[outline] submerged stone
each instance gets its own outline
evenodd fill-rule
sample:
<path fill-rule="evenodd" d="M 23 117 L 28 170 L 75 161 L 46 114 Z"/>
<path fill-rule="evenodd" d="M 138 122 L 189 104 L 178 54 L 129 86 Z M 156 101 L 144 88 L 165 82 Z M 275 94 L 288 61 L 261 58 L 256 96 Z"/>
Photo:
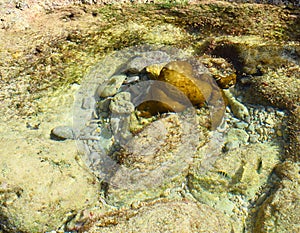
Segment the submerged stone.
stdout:
<path fill-rule="evenodd" d="M 187 96 L 193 105 L 197 105 L 202 106 L 204 102 L 208 100 L 211 95 L 212 89 L 211 85 L 207 82 L 197 78 L 195 78 L 192 65 L 187 62 L 183 61 L 176 61 L 168 63 L 161 71 L 160 74 L 157 79 L 157 80 L 166 82 L 176 87 Z"/>
<path fill-rule="evenodd" d="M 72 127 L 68 126 L 57 126 L 51 130 L 51 134 L 50 135 L 51 139 L 56 140 L 77 139 L 76 138 L 76 133 L 74 129 Z"/>
<path fill-rule="evenodd" d="M 191 64 L 185 61 L 173 61 L 162 67 L 163 64 L 157 64 L 150 66 L 146 67 L 149 77 L 155 80 L 166 83 L 165 87 L 161 88 L 152 88 L 150 94 L 148 95 L 155 96 L 155 101 L 144 102 L 138 109 L 147 112 L 151 115 L 158 113 L 169 112 L 179 112 L 185 110 L 189 106 L 193 105 L 198 106 L 203 106 L 205 102 L 209 100 L 211 96 L 213 89 L 210 83 L 206 82 L 206 74 L 201 74 L 202 79 L 195 77 L 193 68 Z"/>
<path fill-rule="evenodd" d="M 114 217 L 114 224 L 110 221 L 106 221 L 106 224 L 99 226 L 99 223 L 94 223 L 90 220 L 87 220 L 88 225 L 92 225 L 88 232 L 100 232 L 104 233 L 127 232 L 141 232 L 145 233 L 162 232 L 187 232 L 185 233 L 197 232 L 214 233 L 216 232 L 229 233 L 233 232 L 233 229 L 230 218 L 215 209 L 203 204 L 180 200 L 181 201 L 168 201 L 158 202 L 151 205 L 147 204 L 141 207 L 137 210 L 121 210 L 117 218 L 113 215 L 109 217 Z"/>
<path fill-rule="evenodd" d="M 224 96 L 225 96 L 227 101 L 234 116 L 241 120 L 248 122 L 250 121 L 250 117 L 249 112 L 246 106 L 237 100 L 236 99 L 229 90 L 223 90 Z"/>
<path fill-rule="evenodd" d="M 150 51 L 140 54 L 140 55 L 133 58 L 127 63 L 125 70 L 126 73 L 134 74 L 138 74 L 139 73 L 146 67 L 150 65 L 162 62 L 167 62 L 170 60 L 170 56 L 166 53 L 162 51 Z"/>
<path fill-rule="evenodd" d="M 276 186 L 276 191 L 272 192 L 265 200 L 257 209 L 256 218 L 254 224 L 253 231 L 258 233 L 269 232 L 280 232 L 284 233 L 295 232 L 299 232 L 300 230 L 299 221 L 300 223 L 300 185 L 299 181 L 300 177 L 299 170 L 300 169 L 299 164 L 294 164 L 289 161 L 282 164 L 278 165 L 275 170 L 276 174 L 282 179 Z"/>
<path fill-rule="evenodd" d="M 205 64 L 220 88 L 225 89 L 223 88 L 228 88 L 236 84 L 236 72 L 232 64 L 231 64 L 223 58 L 214 58 L 206 56 L 204 56 L 204 57 L 201 61 Z"/>
<path fill-rule="evenodd" d="M 108 81 L 101 84 L 97 90 L 97 92 L 98 96 L 103 97 L 107 97 L 114 96 L 118 91 L 121 86 L 127 77 L 126 75 L 113 75 Z"/>
<path fill-rule="evenodd" d="M 130 113 L 134 111 L 134 106 L 131 102 L 130 100 L 131 96 L 129 92 L 122 92 L 118 94 L 111 100 L 110 105 L 109 107 L 112 113 L 117 114 L 132 114 Z"/>

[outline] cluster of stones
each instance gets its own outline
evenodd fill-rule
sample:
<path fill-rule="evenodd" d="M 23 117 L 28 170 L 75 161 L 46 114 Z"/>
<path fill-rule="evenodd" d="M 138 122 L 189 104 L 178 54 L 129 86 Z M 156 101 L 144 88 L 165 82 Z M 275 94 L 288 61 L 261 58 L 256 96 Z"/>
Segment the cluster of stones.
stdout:
<path fill-rule="evenodd" d="M 165 128 L 165 134 L 164 145 L 172 144 L 174 148 L 182 147 L 183 141 L 195 140 L 199 138 L 198 132 L 195 137 L 187 137 L 195 127 L 195 113 L 190 115 L 191 120 L 187 120 L 187 116 L 181 119 L 177 115 L 169 116 L 171 112 L 183 112 L 194 105 L 199 106 L 212 99 L 216 101 L 223 98 L 218 88 L 209 78 L 207 69 L 200 63 L 193 67 L 186 59 L 171 57 L 168 53 L 160 51 L 153 51 L 139 54 L 131 57 L 116 70 L 113 74 L 100 82 L 97 86 L 91 87 L 83 92 L 79 101 L 81 101 L 79 109 L 75 114 L 80 123 L 75 123 L 74 127 L 60 126 L 53 129 L 50 135 L 55 139 L 77 139 L 79 147 L 87 161 L 88 166 L 95 171 L 100 178 L 111 179 L 119 168 L 119 163 L 124 160 L 118 151 L 125 146 L 134 156 L 139 151 L 138 147 L 144 147 L 148 142 L 139 142 L 139 135 L 143 135 L 142 130 L 148 131 L 147 140 L 157 142 L 148 146 L 148 155 L 152 150 L 154 154 L 161 146 L 157 141 L 155 134 L 149 131 L 156 130 L 160 133 L 160 129 L 155 129 L 156 125 Z M 191 130 L 181 137 L 181 143 L 175 143 L 176 134 Z M 181 121 L 190 122 L 179 132 L 173 129 L 179 122 L 180 128 L 185 124 Z M 145 124 L 155 121 L 159 122 L 146 129 Z M 134 150 L 129 149 L 130 145 L 139 144 L 144 144 L 136 146 Z M 197 142 L 186 142 L 187 145 L 191 144 L 197 146 Z M 168 113 L 161 119 L 157 115 Z M 174 127 L 168 126 L 170 122 L 174 122 Z M 224 114 L 219 114 L 219 122 Z M 198 76 L 194 76 L 194 67 Z M 95 96 L 90 96 L 90 92 L 94 92 Z M 133 137 L 133 131 L 138 134 Z M 167 133 L 171 130 L 173 135 Z M 219 109 L 224 112 L 224 108 Z"/>
<path fill-rule="evenodd" d="M 244 214 L 248 200 L 236 200 L 227 193 L 235 192 L 252 198 L 263 184 L 278 160 L 278 150 L 269 143 L 275 139 L 284 140 L 285 135 L 284 130 L 285 112 L 275 108 L 243 103 L 231 87 L 236 82 L 233 68 L 228 63 L 222 64 L 222 60 L 214 59 L 205 62 L 216 81 L 212 80 L 206 67 L 201 63 L 196 67 L 193 60 L 172 57 L 163 51 L 142 52 L 126 60 L 110 75 L 100 81 L 81 95 L 78 118 L 83 122 L 82 127 L 57 127 L 52 130 L 52 137 L 76 139 L 85 156 L 87 164 L 100 179 L 109 184 L 106 190 L 106 202 L 115 206 L 122 206 L 139 200 L 154 199 L 187 182 L 185 174 L 189 174 L 187 186 L 191 194 L 199 201 L 210 205 L 215 196 L 221 192 L 226 203 L 224 211 L 231 215 L 234 208 Z M 218 121 L 216 130 L 209 131 L 207 121 Z M 261 157 L 260 150 L 268 153 L 266 158 Z M 191 106 L 194 112 L 187 113 Z M 218 71 L 212 69 L 217 65 Z M 242 174 L 239 168 L 243 168 Z M 95 77 L 100 75 L 95 73 Z"/>
<path fill-rule="evenodd" d="M 85 149 L 89 154 L 89 166 L 97 170 L 103 169 L 105 159 L 98 155 L 106 155 L 117 149 L 116 142 L 123 144 L 132 138 L 132 131 L 140 131 L 146 123 L 152 122 L 156 114 L 170 112 L 179 112 L 191 106 L 186 102 L 191 103 L 195 106 L 202 106 L 206 103 L 216 105 L 222 94 L 228 106 L 224 116 L 225 108 L 220 107 L 219 114 L 215 114 L 218 124 L 222 121 L 223 116 L 226 138 L 224 147 L 225 151 L 233 149 L 245 144 L 270 141 L 276 138 L 282 140 L 284 136 L 284 120 L 286 115 L 283 111 L 270 107 L 257 106 L 251 105 L 247 106 L 235 98 L 229 87 L 235 84 L 236 80 L 235 72 L 231 65 L 222 59 L 210 58 L 202 59 L 209 70 L 213 71 L 213 76 L 221 88 L 225 88 L 221 93 L 219 88 L 212 82 L 204 66 L 198 66 L 197 73 L 201 75 L 195 76 L 194 67 L 187 61 L 173 61 L 168 54 L 160 51 L 146 53 L 132 58 L 118 72 L 107 79 L 96 88 L 96 98 L 86 97 L 82 99 L 81 109 L 92 109 L 94 117 L 87 120 L 85 126 L 80 130 L 63 126 L 56 127 L 52 131 L 52 138 L 57 139 L 79 139 L 85 142 Z M 170 84 L 170 85 L 157 88 L 159 86 L 149 87 L 149 81 L 144 86 L 135 84 L 148 80 L 152 80 Z M 138 101 L 146 99 L 150 101 Z M 106 168 L 103 173 L 107 172 Z"/>
<path fill-rule="evenodd" d="M 226 112 L 224 120 L 226 121 L 226 142 L 223 150 L 227 151 L 250 143 L 256 143 L 258 142 L 263 143 L 272 141 L 276 140 L 283 144 L 286 139 L 286 127 L 287 115 L 285 111 L 270 106 L 266 107 L 259 105 L 244 104 L 236 99 L 233 95 L 229 92 L 224 91 L 228 101 L 230 108 L 228 107 L 226 108 Z"/>

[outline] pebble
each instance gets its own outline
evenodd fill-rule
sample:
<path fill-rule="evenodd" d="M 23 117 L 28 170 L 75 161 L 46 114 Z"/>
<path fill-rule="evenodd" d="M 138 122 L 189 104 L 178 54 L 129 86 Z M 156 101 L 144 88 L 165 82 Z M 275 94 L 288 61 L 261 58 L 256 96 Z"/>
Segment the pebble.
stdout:
<path fill-rule="evenodd" d="M 98 96 L 102 97 L 102 98 L 114 96 L 119 90 L 122 85 L 125 81 L 127 77 L 126 75 L 114 75 L 107 81 L 103 83 L 98 87 L 97 92 Z"/>
<path fill-rule="evenodd" d="M 227 133 L 227 140 L 228 142 L 237 141 L 242 142 L 240 143 L 244 144 L 248 141 L 249 137 L 249 136 L 245 130 L 235 128 L 231 128 Z"/>
<path fill-rule="evenodd" d="M 236 122 L 235 124 L 236 128 L 243 129 L 247 128 L 249 124 L 245 122 L 241 121 L 242 122 Z"/>
<path fill-rule="evenodd" d="M 129 76 L 131 77 L 127 77 L 124 83 L 127 84 L 128 84 L 139 81 L 140 79 L 140 77 L 138 76 Z"/>
<path fill-rule="evenodd" d="M 229 141 L 231 142 L 227 142 L 225 145 L 224 150 L 226 152 L 234 149 L 239 148 L 240 144 L 240 142 L 238 141 Z"/>
<path fill-rule="evenodd" d="M 253 123 L 250 123 L 247 129 L 248 131 L 253 132 L 255 131 L 255 127 Z"/>
<path fill-rule="evenodd" d="M 282 131 L 281 130 L 277 130 L 276 132 L 277 136 L 282 137 L 283 135 Z"/>
<path fill-rule="evenodd" d="M 224 88 L 223 92 L 225 95 L 228 101 L 228 103 L 230 106 L 230 108 L 234 116 L 241 120 L 248 122 L 250 121 L 250 117 L 249 112 L 246 106 L 244 105 L 240 102 L 236 100 L 236 99 L 229 90 L 225 90 Z"/>
<path fill-rule="evenodd" d="M 50 135 L 51 139 L 56 140 L 60 140 L 73 139 L 73 140 L 77 138 L 77 132 L 75 132 L 76 130 L 69 126 L 58 126 L 51 130 L 51 134 Z"/>
<path fill-rule="evenodd" d="M 252 143 L 257 143 L 258 141 L 258 135 L 250 135 L 249 138 L 249 142 Z"/>

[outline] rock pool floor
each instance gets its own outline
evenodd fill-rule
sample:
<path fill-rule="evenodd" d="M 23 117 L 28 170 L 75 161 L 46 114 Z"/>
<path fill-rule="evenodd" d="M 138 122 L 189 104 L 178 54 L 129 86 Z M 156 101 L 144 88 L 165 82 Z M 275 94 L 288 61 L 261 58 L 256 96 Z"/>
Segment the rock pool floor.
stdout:
<path fill-rule="evenodd" d="M 26 0 L 27 5 L 8 5 L 4 0 L 5 10 L 1 9 L 0 56 L 1 145 L 0 156 L 0 232 L 43 232 L 62 229 L 84 229 L 90 232 L 120 232 L 120 228 L 136 231 L 136 223 L 145 227 L 145 216 L 151 216 L 149 231 L 178 229 L 182 232 L 192 232 L 201 229 L 201 221 L 208 221 L 201 213 L 205 212 L 213 221 L 203 232 L 212 232 L 221 229 L 230 233 L 234 228 L 236 232 L 299 232 L 299 198 L 300 194 L 299 177 L 299 105 L 300 101 L 299 66 L 300 9 L 290 7 L 207 1 L 200 4 L 143 4 L 98 6 L 94 5 L 73 5 L 56 7 L 52 5 L 38 5 Z M 194 163 L 192 170 L 186 174 L 188 180 L 184 186 L 166 190 L 161 196 L 162 200 L 153 200 L 146 202 L 135 201 L 130 208 L 117 210 L 108 204 L 97 180 L 77 155 L 75 143 L 71 141 L 58 142 L 51 140 L 49 134 L 52 128 L 58 125 L 72 124 L 72 106 L 75 94 L 79 89 L 82 78 L 87 75 L 91 67 L 108 53 L 130 46 L 145 43 L 170 45 L 194 53 L 196 57 L 205 54 L 225 58 L 235 66 L 241 88 L 236 90 L 246 103 L 251 107 L 258 109 L 253 121 L 269 121 L 258 117 L 263 109 L 281 117 L 281 112 L 286 112 L 288 116 L 286 126 L 288 143 L 284 149 L 271 147 L 267 149 L 262 146 L 261 150 L 274 156 L 269 160 L 249 159 L 246 154 L 239 155 L 226 152 L 224 159 L 216 162 L 215 169 L 204 172 L 199 169 L 203 164 Z M 243 156 L 245 163 L 238 165 L 242 169 L 233 173 L 228 164 L 221 169 L 223 160 Z M 270 183 L 258 187 L 260 175 L 270 171 Z M 193 223 L 178 224 L 174 219 L 174 215 L 183 220 L 186 213 Z M 251 139 L 264 141 L 259 132 L 253 125 L 256 136 Z M 248 127 L 237 121 L 235 127 L 243 131 Z M 286 133 L 276 130 L 273 134 L 282 138 Z M 168 216 L 163 215 L 170 210 L 179 210 Z M 114 197 L 124 198 L 124 193 L 119 193 Z M 245 150 L 260 152 L 248 146 Z M 242 197 L 254 195 L 251 201 Z M 257 101 L 251 102 L 249 96 L 254 96 Z M 257 176 L 251 176 L 253 170 L 257 171 Z M 271 118 L 268 123 L 276 122 Z"/>

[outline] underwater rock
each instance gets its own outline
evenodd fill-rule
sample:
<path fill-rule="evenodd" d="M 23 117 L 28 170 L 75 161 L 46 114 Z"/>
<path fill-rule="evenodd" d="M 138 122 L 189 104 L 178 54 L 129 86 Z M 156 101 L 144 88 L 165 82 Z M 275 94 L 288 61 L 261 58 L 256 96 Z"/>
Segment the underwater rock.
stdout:
<path fill-rule="evenodd" d="M 205 170 L 201 169 L 201 164 L 193 165 L 197 167 L 191 170 L 190 184 L 191 189 L 197 198 L 201 201 L 206 200 L 201 197 L 201 192 L 219 193 L 228 192 L 234 192 L 246 195 L 249 198 L 253 197 L 258 190 L 260 186 L 264 184 L 277 163 L 279 163 L 280 155 L 281 152 L 279 148 L 271 143 L 255 143 L 257 144 L 242 145 L 239 149 L 229 151 L 220 155 L 209 169 Z"/>
<path fill-rule="evenodd" d="M 173 61 L 162 67 L 163 64 L 157 64 L 146 67 L 149 77 L 154 79 L 154 80 L 162 82 L 161 84 L 156 83 L 150 91 L 149 90 L 148 98 L 155 101 L 148 101 L 139 106 L 140 111 L 148 112 L 150 116 L 154 114 L 166 112 L 179 112 L 185 110 L 189 106 L 193 105 L 198 106 L 203 106 L 205 102 L 210 99 L 213 89 L 211 84 L 206 81 L 206 74 L 201 74 L 201 79 L 195 77 L 192 65 L 185 61 Z"/>
<path fill-rule="evenodd" d="M 183 61 L 173 61 L 164 66 L 159 75 L 157 80 L 166 82 L 174 86 L 186 95 L 193 105 L 201 106 L 209 99 L 211 95 L 212 89 L 211 85 L 207 82 L 200 79 L 194 77 L 193 66 L 187 62 Z"/>
<path fill-rule="evenodd" d="M 295 232 L 300 232 L 300 228 L 299 224 L 300 220 L 300 186 L 299 182 L 300 178 L 299 170 L 300 170 L 299 164 L 294 164 L 289 161 L 287 161 L 277 166 L 275 170 L 276 174 L 280 176 L 283 180 L 276 184 L 277 189 L 273 190 L 277 190 L 269 196 L 267 198 L 259 207 L 257 211 L 257 216 L 254 222 L 253 232 L 261 233 L 266 232 L 280 232 L 284 233 Z"/>
<path fill-rule="evenodd" d="M 50 135 L 51 139 L 56 140 L 76 139 L 78 132 L 71 127 L 69 126 L 58 126 L 51 130 L 51 131 Z"/>
<path fill-rule="evenodd" d="M 81 108 L 86 110 L 87 109 L 94 109 L 94 106 L 96 102 L 94 98 L 92 97 L 85 97 L 84 99 L 83 97 L 82 104 Z"/>
<path fill-rule="evenodd" d="M 145 233 L 162 232 L 183 232 L 187 233 L 192 232 L 197 232 L 214 233 L 216 232 L 229 233 L 233 232 L 233 228 L 231 224 L 231 219 L 219 211 L 204 204 L 196 203 L 186 200 L 181 200 L 179 201 L 164 201 L 155 203 L 151 205 L 147 204 L 137 209 L 119 211 L 106 216 L 105 219 L 102 219 L 98 222 L 105 223 L 100 225 L 94 222 L 88 220 L 86 225 L 90 226 L 89 229 L 83 229 L 87 232 L 100 232 L 104 233 L 127 232 L 141 232 Z"/>
<path fill-rule="evenodd" d="M 110 122 L 112 131 L 116 140 L 120 143 L 124 143 L 131 138 L 130 127 L 130 116 L 131 114 L 134 110 L 134 106 L 130 100 L 132 95 L 128 92 L 122 92 L 118 94 L 111 100 L 109 107 L 109 108 L 111 112 Z"/>
<path fill-rule="evenodd" d="M 156 80 L 158 77 L 160 73 L 163 68 L 167 63 L 161 63 L 159 64 L 154 64 L 146 67 L 145 69 L 150 79 L 152 79 Z"/>
<path fill-rule="evenodd" d="M 107 81 L 101 84 L 97 90 L 97 92 L 98 96 L 103 97 L 107 97 L 114 96 L 118 91 L 121 86 L 127 77 L 126 75 L 114 75 Z"/>
<path fill-rule="evenodd" d="M 112 99 L 107 98 L 99 101 L 98 100 L 97 107 L 97 113 L 99 117 L 107 118 L 109 114 L 110 111 L 109 108 L 111 100 Z"/>
<path fill-rule="evenodd" d="M 240 145 L 242 144 L 246 144 L 248 142 L 249 136 L 245 130 L 236 128 L 232 128 L 227 132 L 226 137 L 227 143 L 238 143 Z"/>
<path fill-rule="evenodd" d="M 242 102 L 237 101 L 230 91 L 228 90 L 223 90 L 224 95 L 225 95 L 231 110 L 234 115 L 235 116 L 239 119 L 243 120 L 247 122 L 249 122 L 250 121 L 249 112 L 246 106 L 241 103 Z"/>
<path fill-rule="evenodd" d="M 112 113 L 117 114 L 131 114 L 134 110 L 134 106 L 131 101 L 131 94 L 128 92 L 122 92 L 118 94 L 117 94 L 110 102 L 109 108 Z"/>
<path fill-rule="evenodd" d="M 232 64 L 228 63 L 224 58 L 214 58 L 206 56 L 204 56 L 201 60 L 207 67 L 213 77 L 216 81 L 219 87 L 223 89 L 226 89 L 236 84 L 236 72 Z"/>
<path fill-rule="evenodd" d="M 149 51 L 151 52 L 147 52 L 140 54 L 141 55 L 135 57 L 128 62 L 124 70 L 125 70 L 125 73 L 136 74 L 140 73 L 144 68 L 150 65 L 158 63 L 166 62 L 170 61 L 170 57 L 167 53 L 160 51 Z"/>

